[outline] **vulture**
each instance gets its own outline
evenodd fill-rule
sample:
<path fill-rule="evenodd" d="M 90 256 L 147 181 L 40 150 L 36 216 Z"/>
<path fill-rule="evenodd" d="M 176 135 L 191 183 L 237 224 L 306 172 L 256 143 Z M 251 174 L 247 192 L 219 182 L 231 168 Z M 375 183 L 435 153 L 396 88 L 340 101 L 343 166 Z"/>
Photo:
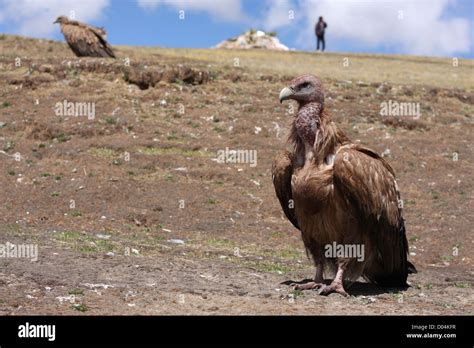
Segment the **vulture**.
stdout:
<path fill-rule="evenodd" d="M 382 287 L 406 287 L 408 274 L 417 272 L 415 268 L 407 259 L 408 246 L 397 184 L 394 171 L 387 161 L 367 147 L 353 143 L 333 121 L 324 106 L 324 93 L 320 79 L 312 75 L 304 75 L 294 79 L 289 86 L 282 89 L 279 97 L 280 103 L 286 100 L 294 100 L 299 104 L 293 120 L 288 139 L 288 150 L 282 152 L 275 158 L 272 168 L 272 178 L 276 194 L 286 217 L 300 231 L 308 256 L 312 257 L 317 270 L 313 282 L 292 284 L 297 290 L 317 289 L 322 296 L 335 292 L 348 297 L 343 284 L 351 285 L 359 276 Z M 362 258 L 346 253 L 328 253 L 328 249 L 355 250 L 352 246 L 363 248 Z M 330 284 L 325 284 L 323 276 L 327 270 L 334 272 L 335 276 Z"/>
<path fill-rule="evenodd" d="M 74 20 L 70 20 L 65 16 L 59 16 L 54 23 L 59 23 L 63 34 L 69 46 L 78 58 L 87 56 L 92 57 L 107 57 L 116 58 L 116 57 L 111 47 L 106 40 L 106 33 L 104 29 L 91 26 Z"/>

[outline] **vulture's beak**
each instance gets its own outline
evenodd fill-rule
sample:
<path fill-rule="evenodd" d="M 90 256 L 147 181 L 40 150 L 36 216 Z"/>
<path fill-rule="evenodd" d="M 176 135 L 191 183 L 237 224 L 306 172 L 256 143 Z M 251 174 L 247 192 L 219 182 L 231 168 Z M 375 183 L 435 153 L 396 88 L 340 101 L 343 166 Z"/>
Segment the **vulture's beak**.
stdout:
<path fill-rule="evenodd" d="M 280 103 L 281 103 L 285 100 L 290 99 L 295 93 L 294 89 L 291 87 L 286 87 L 282 89 L 280 93 L 279 98 Z"/>
<path fill-rule="evenodd" d="M 54 24 L 59 23 L 58 20 L 56 20 L 52 23 Z"/>

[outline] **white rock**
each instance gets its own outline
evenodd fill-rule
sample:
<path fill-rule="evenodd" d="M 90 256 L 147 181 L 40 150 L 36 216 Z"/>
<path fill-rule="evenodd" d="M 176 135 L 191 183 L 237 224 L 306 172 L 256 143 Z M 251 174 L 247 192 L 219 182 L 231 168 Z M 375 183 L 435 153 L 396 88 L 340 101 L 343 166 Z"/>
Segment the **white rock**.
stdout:
<path fill-rule="evenodd" d="M 173 244 L 185 244 L 185 242 L 183 240 L 179 239 L 171 239 L 169 240 L 166 241 Z"/>

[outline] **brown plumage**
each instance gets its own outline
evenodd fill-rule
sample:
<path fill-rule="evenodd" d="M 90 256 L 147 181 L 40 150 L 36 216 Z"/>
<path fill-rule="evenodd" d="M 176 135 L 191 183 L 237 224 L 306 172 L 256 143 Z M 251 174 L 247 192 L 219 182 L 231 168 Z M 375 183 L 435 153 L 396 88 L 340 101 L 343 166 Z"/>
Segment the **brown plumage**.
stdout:
<path fill-rule="evenodd" d="M 111 47 L 106 40 L 106 33 L 104 29 L 91 26 L 77 21 L 71 20 L 64 16 L 60 16 L 54 23 L 59 23 L 63 34 L 69 46 L 78 57 L 88 56 L 91 57 L 109 57 L 116 58 L 116 57 Z"/>
<path fill-rule="evenodd" d="M 359 276 L 383 286 L 406 286 L 407 274 L 417 271 L 407 259 L 408 245 L 395 175 L 390 165 L 373 151 L 363 146 L 352 143 L 342 130 L 337 127 L 324 107 L 324 94 L 320 79 L 311 75 L 303 75 L 293 80 L 290 86 L 280 92 L 280 101 L 291 99 L 298 102 L 299 107 L 293 122 L 289 137 L 289 151 L 284 151 L 276 157 L 272 169 L 273 181 L 276 193 L 285 214 L 292 224 L 301 231 L 303 241 L 316 266 L 315 282 L 295 285 L 299 289 L 319 289 L 322 294 L 337 292 L 347 296 L 343 284 L 344 280 L 355 281 Z M 339 257 L 327 257 L 326 250 L 335 243 L 341 246 L 363 246 L 364 260 L 357 259 L 352 255 L 336 255 Z M 330 285 L 324 285 L 323 272 L 328 269 L 336 271 L 335 277 Z"/>

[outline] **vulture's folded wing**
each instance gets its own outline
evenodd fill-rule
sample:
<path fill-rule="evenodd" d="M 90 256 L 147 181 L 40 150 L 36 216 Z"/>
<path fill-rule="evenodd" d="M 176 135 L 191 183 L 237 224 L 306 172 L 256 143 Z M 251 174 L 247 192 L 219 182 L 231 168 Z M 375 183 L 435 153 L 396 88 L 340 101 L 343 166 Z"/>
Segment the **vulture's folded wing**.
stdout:
<path fill-rule="evenodd" d="M 84 25 L 80 25 L 66 24 L 62 29 L 67 42 L 76 55 L 81 56 L 104 57 L 111 57 L 115 58 L 115 55 L 110 46 L 100 34 L 99 32 L 95 31 Z"/>
<path fill-rule="evenodd" d="M 89 29 L 95 36 L 99 44 L 98 47 L 104 51 L 109 57 L 116 58 L 116 57 L 111 47 L 106 40 L 106 35 L 107 35 L 104 29 L 100 28 L 92 27 L 90 25 Z"/>
<path fill-rule="evenodd" d="M 98 35 L 100 35 L 105 41 L 107 38 L 107 34 L 106 30 L 102 27 L 98 27 L 88 26 Z"/>
<path fill-rule="evenodd" d="M 369 149 L 356 145 L 348 145 L 340 147 L 336 154 L 334 164 L 334 184 L 354 208 L 362 225 L 366 228 L 368 233 L 373 233 L 373 239 L 377 248 L 378 267 L 368 271 L 368 278 L 383 285 L 405 285 L 408 272 L 412 266 L 407 260 L 408 245 L 405 233 L 404 221 L 402 217 L 398 190 L 393 169 L 384 159 Z"/>
<path fill-rule="evenodd" d="M 293 225 L 298 229 L 299 228 L 294 209 L 293 197 L 292 196 L 291 179 L 293 172 L 293 164 L 291 152 L 286 151 L 279 154 L 274 160 L 272 168 L 272 178 L 276 194 L 280 202 L 282 208 L 286 216 Z"/>

